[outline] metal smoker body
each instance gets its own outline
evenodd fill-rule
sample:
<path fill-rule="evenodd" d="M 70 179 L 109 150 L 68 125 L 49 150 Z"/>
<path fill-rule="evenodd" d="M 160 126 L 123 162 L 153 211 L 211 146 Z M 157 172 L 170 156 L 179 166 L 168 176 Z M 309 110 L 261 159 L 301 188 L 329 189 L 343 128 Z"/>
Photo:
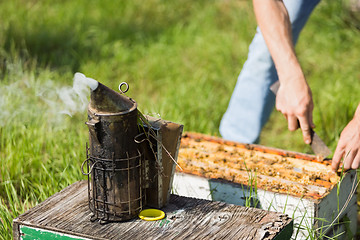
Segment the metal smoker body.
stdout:
<path fill-rule="evenodd" d="M 138 133 L 137 122 L 138 115 L 136 102 L 130 98 L 111 89 L 99 83 L 98 88 L 91 92 L 91 99 L 88 108 L 88 116 L 89 138 L 90 144 L 87 148 L 87 167 L 89 178 L 88 180 L 89 204 L 90 209 L 93 213 L 91 220 L 101 220 L 102 223 L 113 221 L 124 221 L 135 217 L 142 210 L 144 195 L 142 189 L 142 159 L 138 144 L 134 140 Z"/>

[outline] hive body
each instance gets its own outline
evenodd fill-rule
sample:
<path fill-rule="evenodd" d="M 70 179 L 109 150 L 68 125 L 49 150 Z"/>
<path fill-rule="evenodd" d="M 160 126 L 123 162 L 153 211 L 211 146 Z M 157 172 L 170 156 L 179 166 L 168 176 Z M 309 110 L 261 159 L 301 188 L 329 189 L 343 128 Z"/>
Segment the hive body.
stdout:
<path fill-rule="evenodd" d="M 178 158 L 178 162 L 183 170 L 177 169 L 174 179 L 173 192 L 180 195 L 255 207 L 278 212 L 283 212 L 294 218 L 294 239 L 307 239 L 309 233 L 315 235 L 324 234 L 330 238 L 338 233 L 356 233 L 357 223 L 356 185 L 356 171 L 351 171 L 342 176 L 341 182 L 339 176 L 331 171 L 331 167 L 328 162 L 319 162 L 315 156 L 266 147 L 258 145 L 250 145 L 227 141 L 214 137 L 193 133 L 188 133 L 183 136 Z M 346 239 L 344 234 L 338 239 Z M 314 229 L 318 229 L 317 234 Z"/>

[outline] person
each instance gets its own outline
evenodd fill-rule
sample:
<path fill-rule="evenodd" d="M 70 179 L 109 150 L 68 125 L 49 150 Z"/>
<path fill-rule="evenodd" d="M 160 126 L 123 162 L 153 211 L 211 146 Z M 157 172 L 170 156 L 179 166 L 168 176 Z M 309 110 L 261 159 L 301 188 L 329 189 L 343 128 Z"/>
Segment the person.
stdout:
<path fill-rule="evenodd" d="M 314 9 L 321 0 L 253 0 L 253 6 L 258 25 L 256 33 L 250 45 L 247 59 L 239 76 L 227 109 L 221 120 L 219 130 L 224 139 L 246 143 L 258 143 L 260 134 L 263 127 L 268 120 L 273 108 L 276 102 L 276 109 L 284 115 L 288 123 L 288 130 L 293 131 L 300 128 L 302 132 L 304 143 L 311 144 L 311 128 L 315 128 L 312 117 L 313 107 L 312 93 L 296 55 L 294 47 L 303 28 Z M 343 156 L 349 143 L 340 138 L 339 143 L 341 147 L 336 152 L 333 168 L 338 167 L 338 158 Z M 357 166 L 358 158 L 350 160 L 351 156 L 357 156 L 354 151 L 345 163 L 344 167 Z M 270 87 L 277 81 L 281 83 L 276 97 L 271 91 Z"/>
<path fill-rule="evenodd" d="M 269 117 L 275 103 L 275 96 L 270 90 L 270 86 L 279 79 L 280 85 L 276 99 L 276 107 L 287 118 L 289 130 L 293 131 L 299 128 L 297 119 L 299 121 L 305 143 L 310 143 L 311 139 L 310 128 L 314 126 L 312 119 L 313 104 L 311 92 L 295 53 L 294 47 L 301 31 L 319 0 L 252 0 L 258 25 L 257 31 L 250 45 L 247 59 L 240 74 L 226 111 L 221 121 L 219 130 L 221 135 L 225 139 L 247 143 L 257 143 L 262 129 Z"/>
<path fill-rule="evenodd" d="M 338 169 L 342 158 L 344 159 L 342 165 L 345 170 L 351 169 L 355 169 L 359 168 L 360 164 L 360 103 L 359 103 L 356 110 L 353 118 L 346 126 L 341 133 L 337 146 L 332 159 L 332 168 L 335 172 Z"/>

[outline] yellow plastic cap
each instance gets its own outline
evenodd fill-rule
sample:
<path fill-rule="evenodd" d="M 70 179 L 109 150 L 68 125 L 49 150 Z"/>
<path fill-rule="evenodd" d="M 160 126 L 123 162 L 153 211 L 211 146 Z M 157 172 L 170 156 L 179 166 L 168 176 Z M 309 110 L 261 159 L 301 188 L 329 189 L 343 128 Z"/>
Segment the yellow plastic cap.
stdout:
<path fill-rule="evenodd" d="M 145 209 L 140 212 L 138 216 L 142 219 L 148 221 L 153 221 L 163 219 L 165 217 L 165 213 L 163 211 L 156 209 Z"/>

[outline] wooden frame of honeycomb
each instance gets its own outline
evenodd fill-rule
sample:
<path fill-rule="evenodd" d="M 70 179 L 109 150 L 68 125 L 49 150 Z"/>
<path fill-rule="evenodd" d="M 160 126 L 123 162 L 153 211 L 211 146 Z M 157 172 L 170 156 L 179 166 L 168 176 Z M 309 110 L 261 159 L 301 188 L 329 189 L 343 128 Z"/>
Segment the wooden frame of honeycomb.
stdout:
<path fill-rule="evenodd" d="M 291 194 L 297 196 L 309 198 L 320 198 L 330 191 L 334 185 L 340 178 L 337 174 L 332 171 L 328 161 L 320 162 L 316 156 L 287 151 L 256 145 L 244 144 L 228 141 L 218 138 L 195 133 L 186 133 L 181 140 L 181 145 L 178 158 L 178 163 L 185 173 L 189 173 L 208 178 L 215 178 L 224 179 L 233 182 L 247 185 L 249 182 L 249 173 L 257 177 L 257 187 L 276 192 Z M 313 186 L 319 186 L 318 191 L 309 189 L 308 185 Z M 295 184 L 289 184 L 290 181 Z"/>

